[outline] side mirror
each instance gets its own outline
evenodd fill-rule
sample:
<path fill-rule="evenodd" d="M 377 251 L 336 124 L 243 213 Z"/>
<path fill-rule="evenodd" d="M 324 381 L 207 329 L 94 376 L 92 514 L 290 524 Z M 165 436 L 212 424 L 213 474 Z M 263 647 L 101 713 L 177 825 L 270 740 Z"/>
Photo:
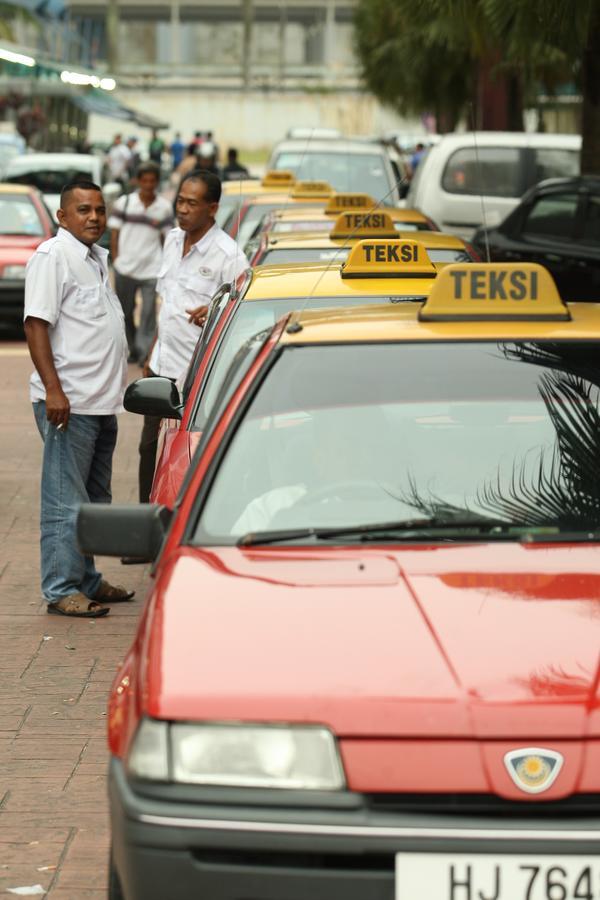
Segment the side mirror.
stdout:
<path fill-rule="evenodd" d="M 110 556 L 130 556 L 154 561 L 160 550 L 167 532 L 172 512 L 166 507 L 154 504 L 122 505 L 98 504 L 81 504 L 77 519 L 77 537 L 82 553 L 91 555 L 96 554 Z"/>
<path fill-rule="evenodd" d="M 181 419 L 183 406 L 177 387 L 170 379 L 159 376 L 138 379 L 127 387 L 124 398 L 124 406 L 127 411 L 143 415 L 157 416 L 162 418 Z"/>

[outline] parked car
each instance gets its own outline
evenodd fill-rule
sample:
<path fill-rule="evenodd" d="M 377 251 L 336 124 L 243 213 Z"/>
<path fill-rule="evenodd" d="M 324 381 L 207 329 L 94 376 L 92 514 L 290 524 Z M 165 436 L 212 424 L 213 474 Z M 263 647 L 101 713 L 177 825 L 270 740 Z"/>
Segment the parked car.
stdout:
<path fill-rule="evenodd" d="M 14 157 L 25 153 L 26 147 L 25 141 L 20 135 L 9 133 L 0 132 L 0 182 L 4 178 L 9 161 Z"/>
<path fill-rule="evenodd" d="M 11 183 L 30 185 L 38 189 L 44 196 L 45 201 L 55 219 L 60 200 L 60 192 L 65 184 L 78 178 L 88 179 L 103 187 L 108 205 L 121 193 L 122 187 L 113 181 L 102 186 L 102 159 L 92 154 L 60 153 L 33 153 L 11 158 L 8 165 L 5 180 Z"/>
<path fill-rule="evenodd" d="M 449 231 L 470 240 L 475 229 L 485 223 L 495 227 L 516 206 L 526 190 L 542 180 L 557 176 L 575 176 L 579 171 L 580 137 L 576 135 L 499 132 L 466 133 L 446 135 L 426 152 L 417 169 L 406 196 L 406 205 L 418 208 L 435 220 L 443 231 Z"/>
<path fill-rule="evenodd" d="M 284 140 L 275 146 L 268 165 L 269 169 L 282 169 L 292 171 L 298 180 L 326 180 L 337 191 L 363 191 L 375 197 L 378 202 L 394 205 L 400 201 L 398 183 L 403 177 L 383 145 L 365 140 L 332 139 L 318 140 L 309 138 L 304 139 Z"/>
<path fill-rule="evenodd" d="M 13 184 L 0 184 L 0 324 L 18 325 L 22 322 L 24 305 L 24 281 L 26 264 L 35 250 L 41 243 L 54 235 L 55 227 L 51 216 L 43 201 L 42 196 L 35 188 Z"/>
<path fill-rule="evenodd" d="M 564 299 L 598 301 L 600 297 L 600 176 L 579 176 L 572 178 L 552 179 L 545 181 L 528 191 L 516 208 L 497 228 L 479 228 L 473 239 L 473 243 L 483 259 L 487 258 L 488 246 L 490 258 L 495 261 L 524 261 L 539 262 L 550 270 Z"/>

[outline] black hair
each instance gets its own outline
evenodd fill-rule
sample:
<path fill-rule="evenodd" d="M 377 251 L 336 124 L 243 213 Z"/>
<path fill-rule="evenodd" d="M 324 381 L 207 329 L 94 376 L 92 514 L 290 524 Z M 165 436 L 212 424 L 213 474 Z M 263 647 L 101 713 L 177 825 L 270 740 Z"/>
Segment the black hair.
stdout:
<path fill-rule="evenodd" d="M 209 171 L 198 168 L 193 170 L 184 176 L 180 182 L 179 191 L 186 181 L 202 181 L 206 186 L 206 199 L 210 202 L 219 203 L 221 196 L 221 182 L 218 176 Z"/>
<path fill-rule="evenodd" d="M 70 194 L 76 189 L 87 190 L 93 190 L 102 193 L 102 188 L 90 180 L 86 179 L 78 179 L 70 182 L 63 186 L 60 197 L 60 208 L 64 209 L 66 201 L 67 201 Z"/>
<path fill-rule="evenodd" d="M 136 171 L 136 177 L 138 177 L 147 174 L 151 174 L 155 176 L 158 181 L 160 181 L 161 170 L 158 164 L 153 161 L 147 160 L 149 161 L 142 162 L 138 167 Z"/>
<path fill-rule="evenodd" d="M 238 150 L 232 147 L 228 149 L 227 154 L 229 159 L 233 160 L 237 160 L 238 154 Z"/>

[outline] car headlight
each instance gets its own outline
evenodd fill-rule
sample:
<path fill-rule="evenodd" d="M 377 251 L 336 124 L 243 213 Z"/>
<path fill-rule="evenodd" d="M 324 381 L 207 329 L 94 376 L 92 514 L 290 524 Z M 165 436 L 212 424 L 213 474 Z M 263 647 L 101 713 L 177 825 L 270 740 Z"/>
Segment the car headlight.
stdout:
<path fill-rule="evenodd" d="M 211 785 L 316 790 L 339 790 L 345 788 L 345 779 L 334 736 L 329 729 L 318 726 L 296 726 L 229 724 L 166 724 L 147 719 L 142 722 L 134 740 L 128 762 L 129 771 L 135 776 L 148 779 Z"/>
<path fill-rule="evenodd" d="M 1 277 L 7 279 L 24 279 L 26 272 L 26 265 L 21 265 L 15 264 L 13 265 L 8 265 L 3 268 Z"/>

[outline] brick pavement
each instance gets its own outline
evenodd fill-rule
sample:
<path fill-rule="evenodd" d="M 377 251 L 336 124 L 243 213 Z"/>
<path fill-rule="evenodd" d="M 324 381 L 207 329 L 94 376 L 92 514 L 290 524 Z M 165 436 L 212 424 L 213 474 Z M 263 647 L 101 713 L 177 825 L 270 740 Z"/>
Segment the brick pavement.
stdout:
<path fill-rule="evenodd" d="M 138 591 L 134 603 L 114 606 L 106 619 L 81 621 L 46 615 L 38 584 L 38 503 L 41 444 L 32 416 L 27 387 L 30 364 L 23 342 L 0 343 L 0 567 L 0 897 L 11 897 L 10 888 L 41 885 L 45 892 L 38 895 L 60 900 L 105 900 L 107 857 L 109 839 L 106 794 L 106 768 L 105 715 L 107 694 L 117 667 L 131 641 L 143 597 L 147 574 L 142 567 L 123 568 L 116 560 L 103 561 L 102 569 L 110 581 L 129 584 Z M 139 418 L 125 414 L 120 417 L 120 434 L 115 458 L 114 501 L 133 502 L 136 498 L 137 439 L 140 427 Z M 130 376 L 135 377 L 140 371 L 132 366 Z"/>

